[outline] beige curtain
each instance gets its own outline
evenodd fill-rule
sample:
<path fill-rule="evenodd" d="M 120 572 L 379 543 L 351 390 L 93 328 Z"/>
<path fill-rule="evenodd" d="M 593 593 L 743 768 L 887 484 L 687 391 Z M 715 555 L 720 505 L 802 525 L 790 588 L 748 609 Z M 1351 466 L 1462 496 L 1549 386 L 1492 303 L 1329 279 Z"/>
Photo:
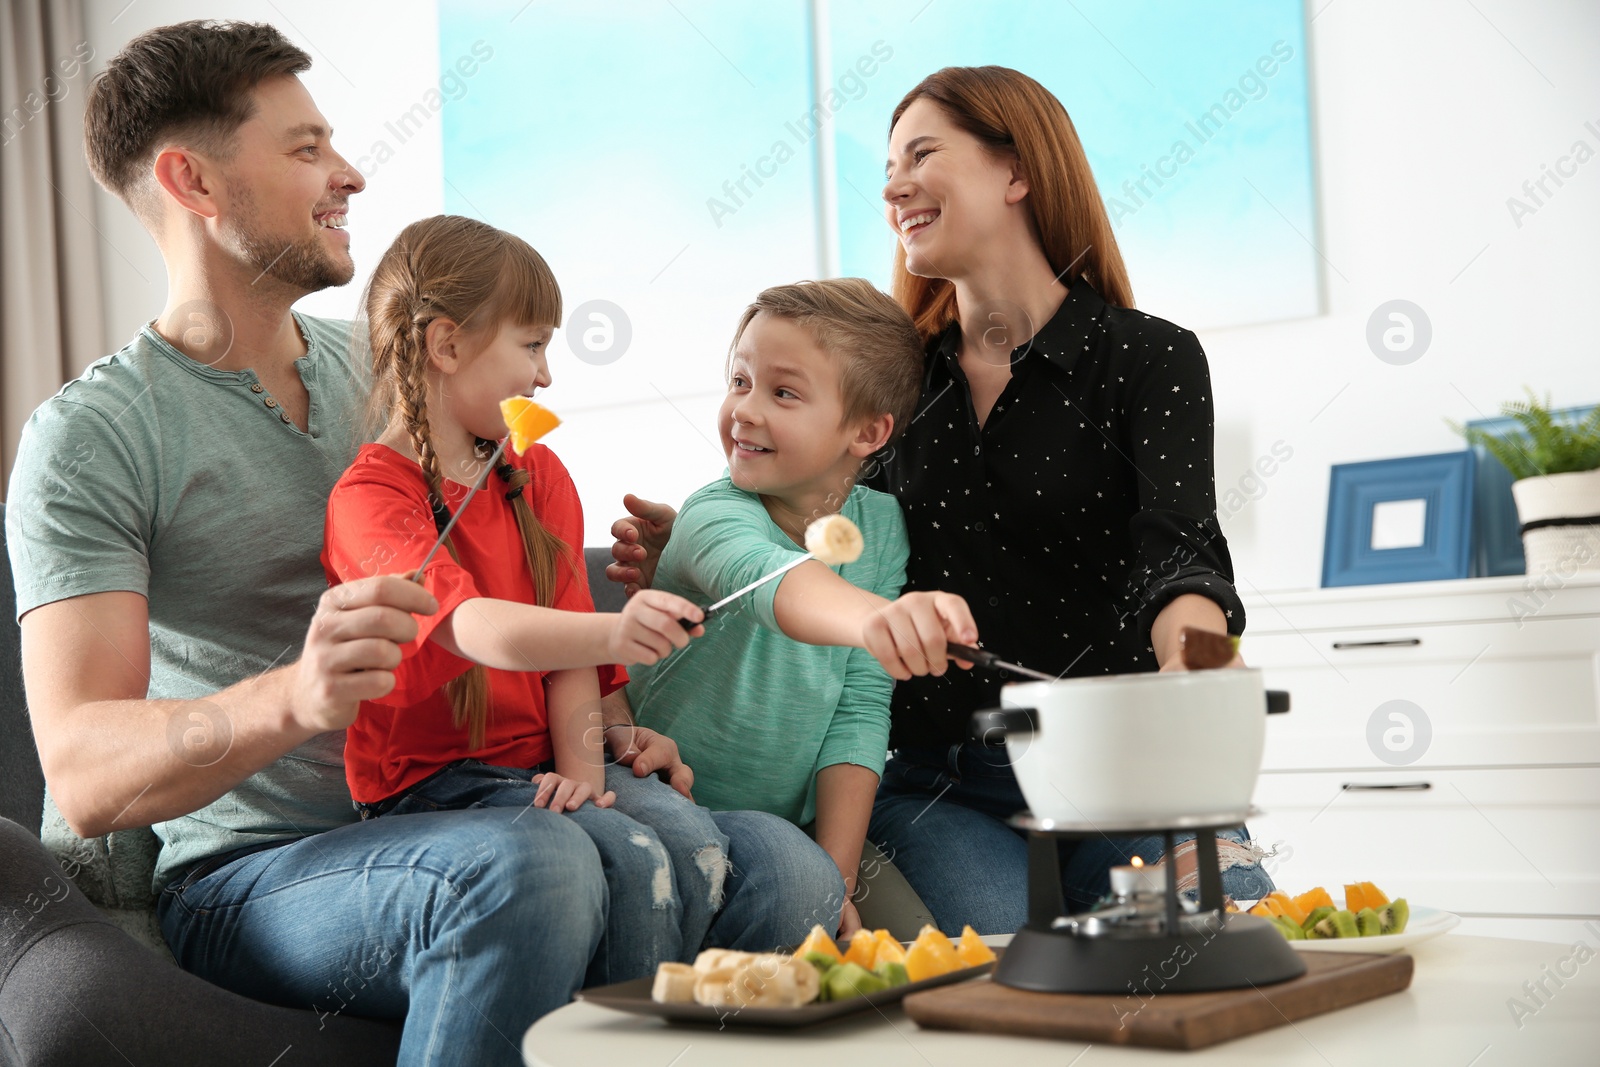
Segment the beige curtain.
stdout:
<path fill-rule="evenodd" d="M 0 4 L 0 468 L 0 480 L 10 477 L 21 429 L 34 408 L 104 353 L 98 238 L 94 217 L 93 181 L 86 166 L 82 145 L 84 107 L 93 56 L 86 35 L 83 0 L 7 0 Z"/>

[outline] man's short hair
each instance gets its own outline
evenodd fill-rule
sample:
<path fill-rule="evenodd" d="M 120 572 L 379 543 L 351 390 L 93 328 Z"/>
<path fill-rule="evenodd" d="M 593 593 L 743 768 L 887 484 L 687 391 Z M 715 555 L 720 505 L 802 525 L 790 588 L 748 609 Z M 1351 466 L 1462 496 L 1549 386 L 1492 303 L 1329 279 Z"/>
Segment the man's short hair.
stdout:
<path fill-rule="evenodd" d="M 176 138 L 212 155 L 226 159 L 234 149 L 233 136 L 254 111 L 253 89 L 267 78 L 300 74 L 312 65 L 309 55 L 268 24 L 196 19 L 153 29 L 131 40 L 92 81 L 86 105 L 85 150 L 90 168 L 98 182 L 142 215 L 141 184 L 155 150 Z"/>

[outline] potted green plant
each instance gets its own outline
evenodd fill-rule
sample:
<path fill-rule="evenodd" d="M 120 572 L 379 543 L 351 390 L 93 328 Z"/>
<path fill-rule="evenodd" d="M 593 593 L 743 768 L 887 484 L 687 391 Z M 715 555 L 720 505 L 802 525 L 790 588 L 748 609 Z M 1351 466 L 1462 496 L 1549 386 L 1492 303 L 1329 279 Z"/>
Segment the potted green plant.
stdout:
<path fill-rule="evenodd" d="M 1513 476 L 1512 492 L 1517 508 L 1529 574 L 1600 569 L 1600 404 L 1581 418 L 1561 420 L 1529 388 L 1527 400 L 1503 403 L 1501 413 L 1516 422 L 1516 429 L 1501 434 L 1451 422 L 1452 429 L 1499 460 Z"/>

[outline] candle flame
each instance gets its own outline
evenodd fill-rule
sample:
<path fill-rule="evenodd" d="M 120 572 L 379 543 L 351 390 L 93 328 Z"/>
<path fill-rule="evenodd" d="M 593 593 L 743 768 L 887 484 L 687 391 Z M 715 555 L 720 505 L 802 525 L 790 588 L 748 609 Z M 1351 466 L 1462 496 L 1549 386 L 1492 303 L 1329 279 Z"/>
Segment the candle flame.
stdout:
<path fill-rule="evenodd" d="M 1136 856 L 1131 859 L 1131 865 L 1137 868 L 1141 868 L 1145 865 L 1140 857 Z"/>

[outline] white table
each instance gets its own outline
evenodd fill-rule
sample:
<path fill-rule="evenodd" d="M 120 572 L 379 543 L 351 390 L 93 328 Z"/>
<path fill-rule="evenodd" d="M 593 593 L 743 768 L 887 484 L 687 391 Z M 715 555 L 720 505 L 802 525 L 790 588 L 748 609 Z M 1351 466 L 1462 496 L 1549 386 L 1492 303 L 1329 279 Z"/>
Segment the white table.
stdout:
<path fill-rule="evenodd" d="M 1003 1058 L 1003 1067 L 1069 1067 L 1074 1064 L 1221 1064 L 1231 1065 L 1350 1064 L 1463 1067 L 1600 1065 L 1600 934 L 1587 938 L 1592 957 L 1579 966 L 1569 945 L 1448 934 L 1414 947 L 1415 975 L 1408 991 L 1191 1053 L 921 1029 L 897 1007 L 794 1032 L 683 1027 L 577 1002 L 551 1013 L 528 1029 L 521 1048 L 528 1067 L 815 1067 L 819 1064 L 856 1064 L 887 1067 L 992 1067 Z M 1544 978 L 1551 994 L 1541 1008 L 1530 999 L 1522 984 Z M 1539 1010 L 1515 1023 L 1507 1002 L 1514 997 Z M 1549 978 L 1564 958 L 1569 973 L 1560 989 Z"/>

